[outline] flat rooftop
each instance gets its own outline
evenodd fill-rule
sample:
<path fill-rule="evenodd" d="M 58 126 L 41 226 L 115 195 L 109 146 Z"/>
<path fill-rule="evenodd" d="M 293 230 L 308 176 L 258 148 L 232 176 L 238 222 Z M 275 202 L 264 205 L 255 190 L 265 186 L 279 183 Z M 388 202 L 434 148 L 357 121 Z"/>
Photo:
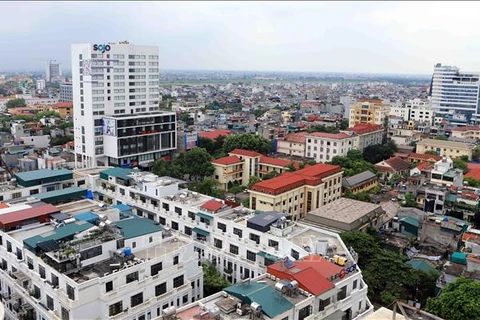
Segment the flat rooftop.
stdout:
<path fill-rule="evenodd" d="M 152 259 L 166 255 L 179 249 L 188 244 L 186 241 L 184 241 L 177 237 L 172 237 L 168 239 L 168 240 L 154 246 L 135 252 L 135 256 L 141 259 Z"/>
<path fill-rule="evenodd" d="M 354 222 L 373 211 L 381 209 L 380 205 L 369 203 L 351 199 L 345 198 L 340 198 L 319 208 L 314 210 L 307 213 L 307 221 L 309 215 L 316 216 L 332 220 L 341 221 L 341 222 L 350 224 Z"/>

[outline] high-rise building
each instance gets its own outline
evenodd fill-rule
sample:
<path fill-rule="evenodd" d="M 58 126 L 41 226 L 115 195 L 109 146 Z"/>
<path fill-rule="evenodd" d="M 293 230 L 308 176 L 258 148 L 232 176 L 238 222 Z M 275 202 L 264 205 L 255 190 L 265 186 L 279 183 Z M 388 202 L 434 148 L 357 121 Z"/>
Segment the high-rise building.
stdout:
<path fill-rule="evenodd" d="M 70 83 L 63 83 L 65 84 L 60 84 L 59 93 L 59 102 L 72 102 L 73 100 L 73 91 L 72 84 Z"/>
<path fill-rule="evenodd" d="M 60 64 L 55 62 L 54 60 L 50 60 L 47 64 L 46 69 L 46 78 L 47 82 L 52 82 L 52 79 L 57 77 L 57 78 L 61 76 L 62 75 L 61 68 Z"/>
<path fill-rule="evenodd" d="M 174 112 L 159 111 L 159 48 L 154 46 L 139 46 L 124 42 L 104 44 L 72 44 L 72 74 L 76 163 L 76 167 L 91 167 L 101 165 L 124 166 L 141 166 L 165 156 L 169 156 L 176 147 L 176 116 Z"/>
<path fill-rule="evenodd" d="M 459 67 L 451 66 L 444 66 L 439 63 L 434 67 L 431 95 L 431 101 L 437 117 L 441 116 L 446 120 L 458 124 L 474 123 L 480 121 L 479 90 L 480 82 L 479 84 L 480 72 L 470 72 L 460 71 Z"/>
<path fill-rule="evenodd" d="M 350 106 L 350 112 L 349 127 L 352 127 L 358 124 L 373 124 L 385 126 L 390 110 L 389 106 L 383 104 L 382 100 L 378 99 L 360 99 L 355 103 Z"/>

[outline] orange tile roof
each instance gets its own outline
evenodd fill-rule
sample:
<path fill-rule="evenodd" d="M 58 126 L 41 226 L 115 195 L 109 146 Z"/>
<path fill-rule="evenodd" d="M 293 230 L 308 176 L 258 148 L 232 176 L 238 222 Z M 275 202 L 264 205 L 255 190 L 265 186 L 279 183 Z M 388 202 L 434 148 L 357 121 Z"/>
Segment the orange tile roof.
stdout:
<path fill-rule="evenodd" d="M 310 133 L 309 136 L 313 136 L 317 137 L 335 139 L 343 139 L 348 138 L 351 136 L 345 133 L 334 133 L 316 132 L 312 132 L 314 133 Z"/>
<path fill-rule="evenodd" d="M 358 134 L 362 134 L 380 130 L 382 130 L 382 126 L 381 125 L 369 124 L 356 124 L 355 126 L 347 129 L 348 131 L 352 131 Z"/>
<path fill-rule="evenodd" d="M 408 157 L 409 159 L 414 160 L 419 160 L 423 161 L 436 162 L 441 160 L 443 156 L 425 154 L 415 153 L 411 153 Z"/>
<path fill-rule="evenodd" d="M 318 185 L 322 183 L 322 179 L 333 174 L 341 172 L 342 168 L 339 166 L 320 163 L 292 172 L 286 172 L 274 178 L 259 182 L 252 186 L 252 190 L 264 193 L 272 194 L 276 195 L 305 185 Z"/>
<path fill-rule="evenodd" d="M 467 166 L 469 170 L 464 176 L 466 178 L 472 178 L 476 180 L 480 180 L 480 164 L 478 164 L 468 163 Z"/>
<path fill-rule="evenodd" d="M 290 164 L 294 163 L 293 161 L 285 160 L 286 159 L 273 158 L 265 156 L 261 156 L 260 159 L 260 164 L 264 164 L 276 166 L 285 167 Z"/>
<path fill-rule="evenodd" d="M 236 156 L 229 156 L 217 159 L 216 159 L 212 161 L 213 164 L 226 165 L 230 165 L 243 162 L 243 160 L 242 160 Z"/>
<path fill-rule="evenodd" d="M 69 102 L 65 103 L 57 103 L 52 105 L 53 107 L 60 108 L 64 108 L 73 107 L 73 102 Z"/>
<path fill-rule="evenodd" d="M 217 139 L 220 136 L 227 136 L 230 134 L 230 130 L 220 130 L 221 129 L 217 130 L 204 132 L 199 132 L 198 135 L 199 137 L 206 138 L 213 140 Z"/>
<path fill-rule="evenodd" d="M 224 204 L 216 200 L 209 200 L 209 201 L 202 205 L 200 208 L 206 210 L 214 212 L 216 212 L 222 208 Z"/>
<path fill-rule="evenodd" d="M 427 170 L 430 169 L 430 171 L 433 167 L 432 163 L 431 163 L 427 161 L 423 162 L 421 162 L 416 168 L 420 170 L 421 171 Z"/>
<path fill-rule="evenodd" d="M 253 157 L 257 157 L 262 156 L 262 154 L 257 152 L 243 149 L 235 149 L 231 151 L 230 150 L 229 154 L 239 155 L 242 156 Z"/>
<path fill-rule="evenodd" d="M 464 127 L 460 127 L 452 128 L 451 131 L 461 132 L 470 131 L 480 131 L 480 127 L 476 126 L 462 126 Z"/>
<path fill-rule="evenodd" d="M 299 133 L 292 133 L 288 134 L 284 137 L 278 138 L 279 141 L 285 141 L 297 143 L 301 143 L 305 144 L 306 140 L 306 136 L 307 134 L 306 132 L 303 132 Z"/>

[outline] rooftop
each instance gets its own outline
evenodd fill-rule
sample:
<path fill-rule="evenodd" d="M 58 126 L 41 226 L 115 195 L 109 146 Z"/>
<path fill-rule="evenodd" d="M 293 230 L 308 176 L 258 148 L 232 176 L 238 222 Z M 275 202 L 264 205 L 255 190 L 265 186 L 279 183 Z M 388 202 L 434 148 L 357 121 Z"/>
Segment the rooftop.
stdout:
<path fill-rule="evenodd" d="M 357 134 L 361 134 L 368 133 L 376 131 L 383 130 L 381 125 L 369 124 L 356 124 L 355 126 L 347 129 L 348 131 L 352 131 L 356 133 Z"/>
<path fill-rule="evenodd" d="M 372 172 L 367 170 L 367 171 L 362 172 L 353 176 L 343 178 L 342 182 L 342 186 L 344 187 L 351 188 L 358 186 L 366 182 L 377 178 L 377 176 L 373 173 Z"/>
<path fill-rule="evenodd" d="M 149 219 L 132 216 L 132 218 L 127 219 L 123 219 L 116 222 L 116 226 L 120 231 L 124 238 L 126 239 L 138 237 L 143 235 L 162 231 L 162 229 L 158 222 Z"/>
<path fill-rule="evenodd" d="M 206 138 L 213 140 L 217 139 L 220 136 L 227 136 L 230 134 L 230 130 L 224 130 L 218 129 L 218 130 L 202 132 L 199 132 L 198 135 L 199 137 Z"/>
<path fill-rule="evenodd" d="M 373 211 L 378 210 L 382 206 L 375 204 L 369 203 L 342 197 L 319 208 L 312 211 L 308 212 L 307 217 L 307 221 L 309 215 L 322 217 L 327 219 L 340 221 L 349 224 L 354 222 Z"/>
<path fill-rule="evenodd" d="M 332 133 L 318 132 L 314 132 L 307 135 L 310 137 L 311 136 L 322 138 L 335 139 L 343 139 L 351 137 L 351 136 L 345 133 Z"/>
<path fill-rule="evenodd" d="M 45 169 L 40 169 L 42 170 L 37 170 L 25 172 L 20 172 L 15 174 L 16 177 L 24 181 L 29 181 L 40 180 L 50 178 L 52 178 L 73 173 L 73 172 L 67 169 L 59 169 L 55 170 Z"/>
<path fill-rule="evenodd" d="M 229 152 L 230 155 L 237 155 L 251 157 L 258 157 L 262 156 L 262 154 L 257 152 L 248 150 L 240 149 L 237 148 Z"/>
<path fill-rule="evenodd" d="M 111 168 L 101 171 L 100 174 L 104 174 L 105 175 L 114 177 L 119 178 L 123 180 L 128 180 L 132 178 L 129 176 L 133 171 L 132 169 L 116 167 L 115 168 Z"/>
<path fill-rule="evenodd" d="M 456 149 L 460 148 L 464 148 L 473 149 L 474 145 L 473 144 L 458 142 L 457 142 L 446 140 L 428 139 L 424 139 L 418 142 L 417 141 L 417 145 L 428 146 L 434 146 L 456 148 Z"/>
<path fill-rule="evenodd" d="M 295 164 L 295 162 L 294 161 L 277 158 L 268 157 L 266 156 L 261 156 L 260 159 L 260 164 L 264 164 L 281 167 L 285 167 L 291 164 Z"/>
<path fill-rule="evenodd" d="M 241 163 L 245 160 L 242 160 L 236 156 L 227 156 L 225 157 L 213 160 L 212 162 L 213 164 L 226 165 L 230 165 L 240 163 Z"/>

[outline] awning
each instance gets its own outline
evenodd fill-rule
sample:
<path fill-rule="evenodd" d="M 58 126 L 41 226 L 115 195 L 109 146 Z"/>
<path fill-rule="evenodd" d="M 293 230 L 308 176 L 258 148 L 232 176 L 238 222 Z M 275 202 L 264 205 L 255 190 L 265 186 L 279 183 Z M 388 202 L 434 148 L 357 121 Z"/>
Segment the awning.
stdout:
<path fill-rule="evenodd" d="M 192 231 L 197 233 L 198 234 L 206 237 L 210 235 L 210 232 L 204 230 L 196 227 L 195 226 L 192 230 Z"/>
<path fill-rule="evenodd" d="M 213 217 L 209 215 L 205 214 L 201 212 L 197 212 L 196 215 L 202 218 L 210 220 L 213 220 Z"/>
<path fill-rule="evenodd" d="M 256 253 L 258 255 L 274 262 L 279 261 L 277 260 L 281 260 L 280 258 L 270 254 L 264 251 L 260 251 Z"/>

